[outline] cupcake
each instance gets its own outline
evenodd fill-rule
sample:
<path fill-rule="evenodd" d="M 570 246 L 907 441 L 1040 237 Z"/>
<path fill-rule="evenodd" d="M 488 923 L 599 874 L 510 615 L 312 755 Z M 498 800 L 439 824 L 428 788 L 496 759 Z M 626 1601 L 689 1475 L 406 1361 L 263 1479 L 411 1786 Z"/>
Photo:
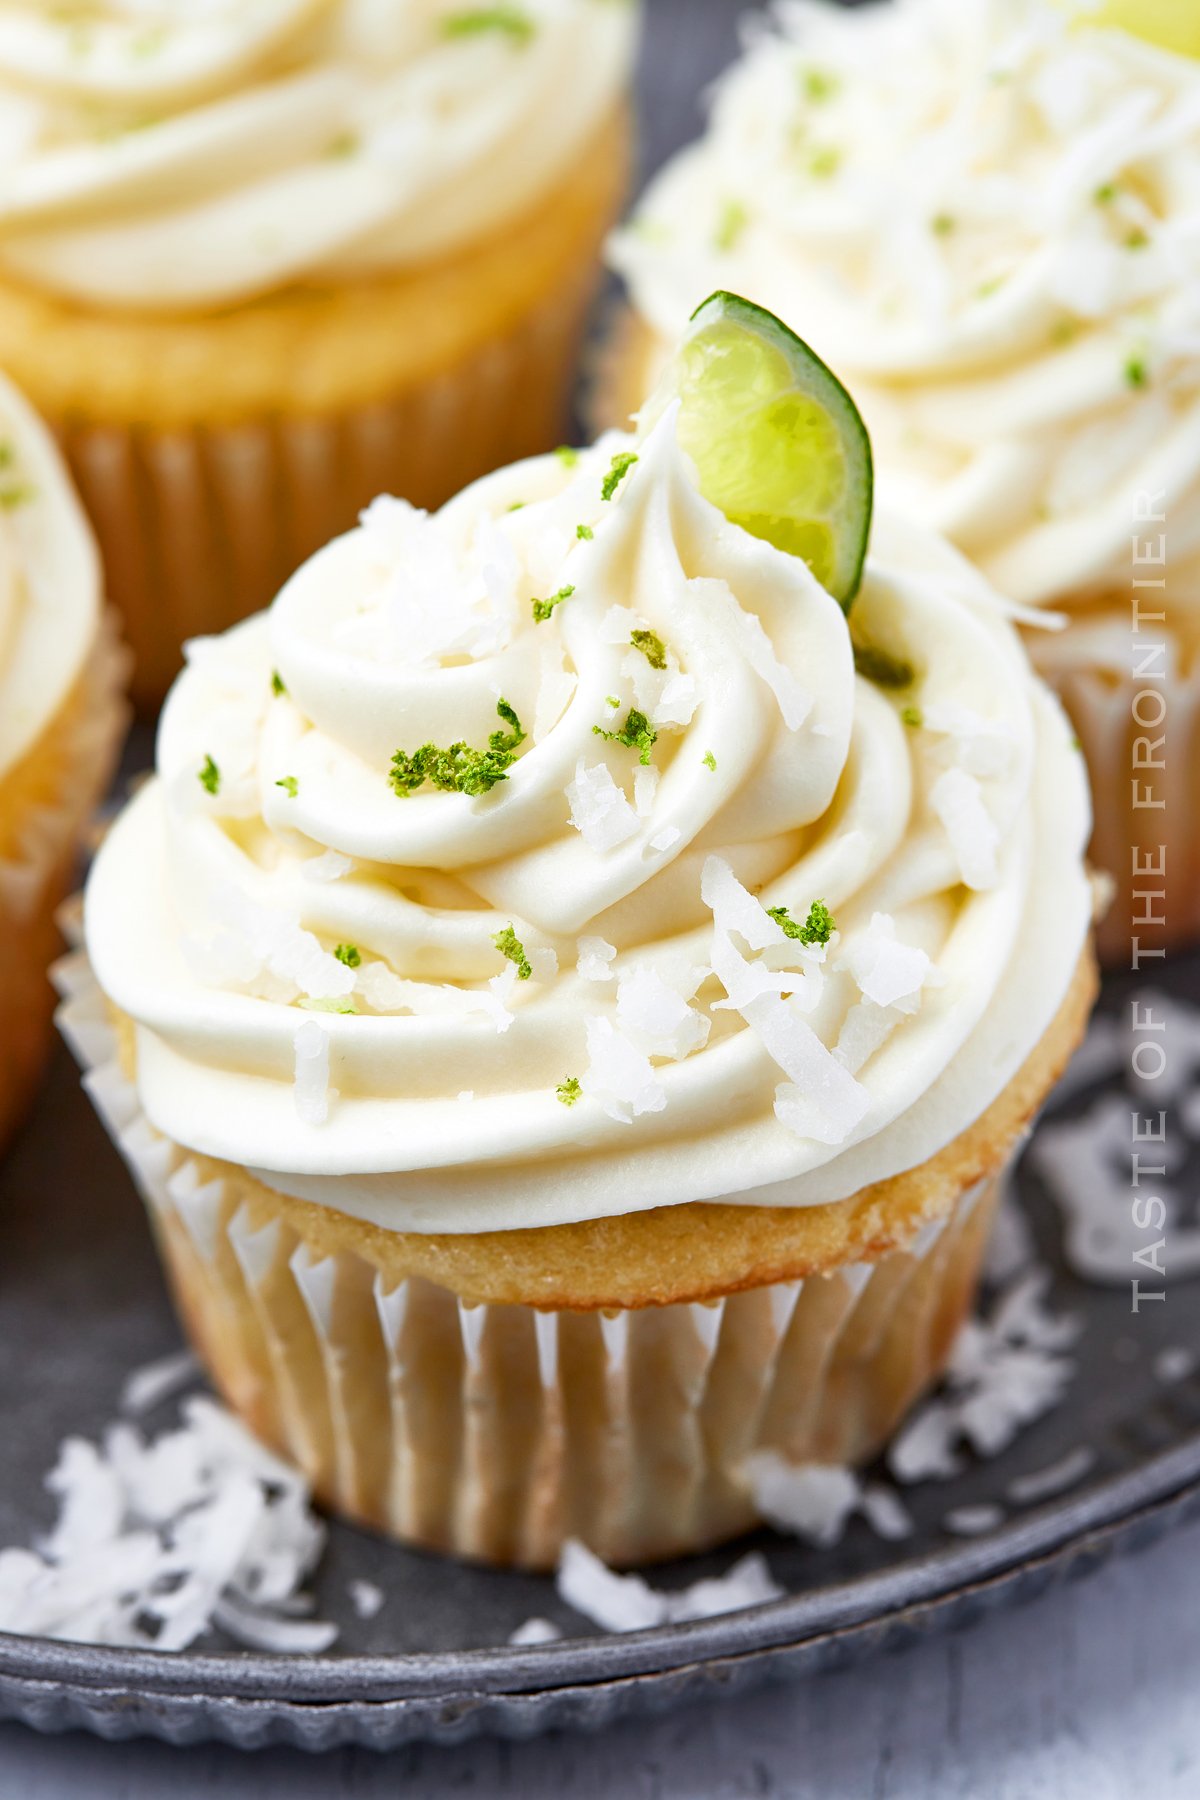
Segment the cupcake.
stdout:
<path fill-rule="evenodd" d="M 0 1151 L 16 1128 L 38 1079 L 49 1043 L 53 1000 L 47 969 L 61 948 L 54 915 L 75 881 L 77 858 L 90 813 L 107 787 L 124 727 L 123 660 L 111 621 L 102 611 L 99 563 L 87 524 L 50 436 L 11 384 L 0 376 Z"/>
<path fill-rule="evenodd" d="M 844 391 L 772 320 L 765 341 L 719 305 L 705 311 L 685 349 L 677 391 L 636 438 L 611 433 L 586 452 L 529 459 L 479 480 L 433 516 L 386 498 L 297 572 L 267 612 L 193 648 L 160 722 L 156 772 L 111 828 L 87 886 L 85 951 L 70 965 L 64 1026 L 93 1065 L 89 1086 L 143 1190 L 184 1319 L 220 1390 L 262 1436 L 298 1461 L 330 1506 L 409 1542 L 499 1563 L 546 1567 L 573 1536 L 612 1562 L 635 1563 L 714 1544 L 754 1524 L 753 1452 L 832 1463 L 867 1459 L 941 1367 L 969 1302 L 999 1180 L 1083 1028 L 1092 994 L 1085 770 L 1060 707 L 1033 674 L 1003 605 L 957 552 L 898 516 L 877 517 L 861 587 L 848 612 L 776 538 L 805 543 L 843 595 L 855 589 L 869 514 L 869 456 Z M 778 516 L 807 459 L 842 497 L 825 525 Z"/>
<path fill-rule="evenodd" d="M 1066 630 L 1031 630 L 1030 653 L 1065 701 L 1091 767 L 1098 816 L 1091 856 L 1118 884 L 1101 943 L 1128 960 L 1133 938 L 1152 951 L 1200 932 L 1200 246 L 1193 225 L 1200 184 L 1200 46 L 1193 8 L 1074 7 L 1059 0 L 894 0 L 848 13 L 830 4 L 785 10 L 719 84 L 708 134 L 662 172 L 612 249 L 633 304 L 609 349 L 600 407 L 613 419 L 636 407 L 697 292 L 730 284 L 797 320 L 814 345 L 849 380 L 871 426 L 883 498 L 956 541 L 1000 591 Z M 1103 22 L 1124 18 L 1154 39 Z"/>
<path fill-rule="evenodd" d="M 625 98 L 638 13 L 626 0 L 521 0 L 520 6 L 468 7 L 451 0 L 216 0 L 201 7 L 99 0 L 85 7 L 0 8 L 0 115 L 6 163 L 0 194 L 0 358 L 59 434 L 98 535 L 111 588 L 136 653 L 135 697 L 156 704 L 177 670 L 184 638 L 221 629 L 265 605 L 296 566 L 384 489 L 433 505 L 496 463 L 550 447 L 560 435 L 575 350 L 604 234 L 623 196 L 630 141 Z"/>

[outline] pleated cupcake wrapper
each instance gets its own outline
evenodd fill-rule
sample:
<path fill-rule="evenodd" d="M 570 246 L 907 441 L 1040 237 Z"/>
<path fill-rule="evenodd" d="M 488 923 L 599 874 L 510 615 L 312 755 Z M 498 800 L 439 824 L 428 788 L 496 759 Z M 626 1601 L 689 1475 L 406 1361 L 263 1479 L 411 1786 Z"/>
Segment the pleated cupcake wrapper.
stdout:
<path fill-rule="evenodd" d="M 580 1537 L 611 1563 L 635 1563 L 698 1549 L 734 1536 L 757 1521 L 743 1466 L 753 1450 L 773 1447 L 795 1462 L 855 1463 L 869 1458 L 940 1369 L 971 1301 L 999 1175 L 974 1184 L 906 1249 L 823 1276 L 730 1295 L 721 1301 L 588 1314 L 508 1305 L 471 1306 L 421 1277 L 390 1285 L 356 1253 L 315 1256 L 266 1190 L 224 1177 L 153 1129 L 116 1058 L 114 1036 L 85 956 L 59 964 L 60 1024 L 86 1071 L 85 1084 L 145 1198 L 184 1319 L 221 1392 L 261 1435 L 295 1460 L 330 1507 L 408 1542 L 495 1562 L 550 1567 L 567 1536 Z"/>
<path fill-rule="evenodd" d="M 76 865 L 91 814 L 108 786 L 128 717 L 122 689 L 129 659 L 117 639 L 115 618 L 108 616 L 102 624 L 81 683 L 30 754 L 32 770 L 42 756 L 54 770 L 53 781 L 18 816 L 14 848 L 0 860 L 0 1147 L 22 1114 L 40 1072 L 49 1043 L 53 1001 L 47 970 L 62 948 L 54 914 L 76 879 Z"/>
<path fill-rule="evenodd" d="M 1058 692 L 1078 735 L 1091 780 L 1095 823 L 1089 858 L 1093 866 L 1111 876 L 1115 884 L 1114 898 L 1096 933 L 1103 960 L 1129 965 L 1132 939 L 1139 938 L 1143 950 L 1175 947 L 1200 938 L 1200 659 L 1190 672 L 1158 680 L 1140 680 L 1087 666 L 1046 669 L 1046 678 Z M 1134 739 L 1165 735 L 1166 771 L 1134 768 Z M 1167 709 L 1161 726 L 1140 725 L 1131 711 L 1138 692 L 1148 689 L 1161 696 Z M 1160 808 L 1135 808 L 1132 783 L 1135 778 L 1166 803 Z M 1165 867 L 1165 877 L 1133 874 L 1133 851 L 1142 863 Z M 1143 969 L 1156 967 L 1156 962 L 1142 962 Z M 1160 849 L 1165 847 L 1165 865 L 1161 865 Z"/>
<path fill-rule="evenodd" d="M 179 669 L 183 641 L 219 631 L 267 605 L 300 563 L 334 536 L 352 527 L 360 510 L 379 493 L 397 493 L 420 505 L 435 506 L 490 469 L 552 446 L 561 436 L 584 313 L 594 285 L 596 269 L 585 259 L 568 280 L 502 334 L 482 344 L 451 369 L 379 401 L 323 416 L 277 417 L 235 425 L 166 429 L 58 422 L 59 438 L 101 544 L 110 595 L 121 610 L 135 657 L 134 698 L 143 709 L 156 705 Z"/>

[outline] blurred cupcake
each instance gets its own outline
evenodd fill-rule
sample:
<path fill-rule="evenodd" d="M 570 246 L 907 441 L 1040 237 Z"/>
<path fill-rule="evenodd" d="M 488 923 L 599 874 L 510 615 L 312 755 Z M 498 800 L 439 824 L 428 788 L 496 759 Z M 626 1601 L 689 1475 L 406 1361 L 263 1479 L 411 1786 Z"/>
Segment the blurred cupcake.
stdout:
<path fill-rule="evenodd" d="M 786 9 L 719 85 L 708 134 L 666 168 L 613 248 L 634 305 L 609 348 L 601 410 L 616 418 L 637 405 L 695 296 L 719 282 L 785 312 L 850 382 L 871 425 L 883 497 L 957 541 L 997 588 L 1018 602 L 1068 614 L 1065 633 L 1031 632 L 1029 650 L 1065 700 L 1091 766 L 1098 814 L 1091 858 L 1115 877 L 1119 894 L 1103 932 L 1108 951 L 1129 958 L 1131 936 L 1155 948 L 1200 932 L 1200 236 L 1200 46 L 1194 8 L 1073 7 L 1050 0 L 898 0 L 848 13 L 830 4 Z M 1127 17 L 1159 43 L 1096 21 Z"/>
<path fill-rule="evenodd" d="M 90 813 L 108 784 L 125 722 L 121 692 L 125 661 L 102 609 L 98 561 L 90 532 L 51 438 L 13 387 L 0 376 L 0 1150 L 18 1124 L 39 1076 L 50 1036 L 53 995 L 47 970 L 61 947 L 54 914 L 74 882 L 79 851 Z"/>
<path fill-rule="evenodd" d="M 431 518 L 391 499 L 302 567 L 266 614 L 196 648 L 160 724 L 157 771 L 107 836 L 87 890 L 86 943 L 63 1024 L 95 1066 L 88 1083 L 145 1193 L 184 1316 L 221 1389 L 261 1434 L 296 1458 L 331 1505 L 406 1540 L 498 1562 L 546 1566 L 573 1535 L 611 1561 L 637 1562 L 715 1543 L 754 1523 L 753 1452 L 828 1462 L 866 1459 L 939 1369 L 968 1307 L 999 1177 L 1082 1031 L 1091 998 L 1086 780 L 1066 722 L 983 580 L 939 539 L 883 519 L 850 618 L 800 560 L 762 539 L 773 442 L 745 416 L 736 440 L 764 469 L 743 529 L 697 490 L 703 428 L 674 404 L 637 440 L 613 434 L 584 454 L 530 460 L 484 478 Z M 740 340 L 749 395 L 769 362 Z M 116 1032 L 106 1059 L 94 1033 L 106 1010 Z M 840 422 L 812 404 L 813 443 Z M 725 477 L 734 436 L 716 425 Z"/>
<path fill-rule="evenodd" d="M 445 0 L 222 0 L 199 8 L 98 0 L 88 7 L 0 7 L 0 118 L 6 168 L 0 190 L 0 365 L 6 365 L 58 431 L 100 539 L 110 585 L 136 653 L 135 694 L 144 705 L 162 698 L 186 636 L 222 628 L 265 604 L 298 563 L 384 488 L 433 505 L 497 462 L 552 445 L 561 432 L 575 350 L 603 236 L 623 196 L 630 143 L 625 98 L 638 11 L 624 0 L 523 0 L 520 5 L 472 7 Z"/>

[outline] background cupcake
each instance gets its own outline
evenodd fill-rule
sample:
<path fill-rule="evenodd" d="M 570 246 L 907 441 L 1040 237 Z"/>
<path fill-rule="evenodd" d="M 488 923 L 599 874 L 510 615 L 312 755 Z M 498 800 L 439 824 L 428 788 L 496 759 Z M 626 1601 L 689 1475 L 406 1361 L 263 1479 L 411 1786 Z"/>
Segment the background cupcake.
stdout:
<path fill-rule="evenodd" d="M 91 535 L 51 438 L 10 383 L 0 377 L 0 1150 L 18 1123 L 41 1068 L 50 1032 L 53 995 L 47 971 L 60 946 L 53 915 L 75 879 L 76 860 L 89 814 L 108 784 L 125 720 L 120 688 L 125 665 L 110 622 L 102 618 L 100 572 Z"/>
<path fill-rule="evenodd" d="M 161 722 L 157 772 L 106 838 L 87 892 L 87 964 L 74 967 L 64 1027 L 96 1059 L 95 1020 L 110 1007 L 118 1043 L 89 1083 L 147 1197 L 185 1318 L 224 1393 L 344 1511 L 423 1544 L 504 1562 L 550 1565 L 567 1534 L 627 1563 L 697 1548 L 754 1522 L 753 1452 L 840 1463 L 868 1457 L 942 1363 L 968 1305 L 999 1175 L 1082 1030 L 1091 995 L 1086 782 L 1063 715 L 1030 670 L 1002 608 L 969 566 L 934 538 L 885 520 L 850 618 L 801 561 L 732 522 L 695 488 L 710 413 L 683 403 L 637 440 L 614 435 L 578 457 L 546 457 L 488 476 L 431 518 L 389 499 L 299 571 L 267 614 L 197 648 Z M 764 345 L 721 314 L 703 354 L 736 346 L 750 396 L 779 374 L 779 332 Z M 727 478 L 734 438 L 759 459 L 769 445 L 745 413 L 716 439 Z M 846 487 L 865 534 L 870 497 Z"/>
<path fill-rule="evenodd" d="M 531 0 L 518 6 L 465 7 L 448 0 L 222 0 L 198 10 L 153 0 L 135 10 L 103 0 L 85 9 L 0 6 L 0 116 L 6 167 L 0 198 L 0 356 L 60 434 L 92 518 L 137 657 L 136 694 L 145 703 L 162 696 L 185 636 L 222 627 L 265 603 L 300 560 L 384 488 L 433 504 L 494 463 L 552 443 L 560 433 L 574 352 L 602 235 L 621 201 L 629 149 L 624 97 L 638 15 L 626 0 Z"/>
<path fill-rule="evenodd" d="M 613 250 L 635 305 L 612 350 L 606 407 L 615 414 L 636 406 L 695 295 L 720 282 L 784 312 L 851 383 L 871 426 L 883 495 L 956 540 L 1000 590 L 1019 602 L 1069 614 L 1063 635 L 1030 634 L 1030 650 L 1064 696 L 1092 768 L 1098 809 L 1092 859 L 1118 878 L 1118 898 L 1106 926 L 1109 949 L 1129 955 L 1132 890 L 1157 884 L 1132 875 L 1166 844 L 1166 898 L 1135 931 L 1153 946 L 1200 930 L 1200 289 L 1194 216 L 1200 187 L 1200 61 L 1044 0 L 896 0 L 849 14 L 829 4 L 786 9 L 776 29 L 762 29 L 717 91 L 709 134 L 660 175 Z M 1133 702 L 1147 685 L 1163 698 L 1158 704 Z M 1148 782 L 1165 806 L 1144 806 Z"/>

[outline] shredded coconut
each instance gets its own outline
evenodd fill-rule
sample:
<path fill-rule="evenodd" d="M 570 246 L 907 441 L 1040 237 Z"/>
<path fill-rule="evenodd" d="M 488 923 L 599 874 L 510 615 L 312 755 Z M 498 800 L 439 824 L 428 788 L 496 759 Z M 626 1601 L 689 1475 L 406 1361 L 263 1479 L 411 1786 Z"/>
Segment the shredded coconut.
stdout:
<path fill-rule="evenodd" d="M 690 1006 L 652 969 L 641 967 L 629 971 L 620 978 L 617 997 L 617 1014 L 620 1028 L 634 1045 L 648 1055 L 681 1059 L 707 1043 L 711 1021 Z"/>
<path fill-rule="evenodd" d="M 330 1041 L 328 1031 L 311 1017 L 298 1027 L 293 1034 L 295 1064 L 294 1093 L 296 1111 L 304 1124 L 321 1125 L 327 1121 L 331 1101 L 336 1095 L 330 1084 Z"/>
<path fill-rule="evenodd" d="M 352 859 L 332 849 L 327 849 L 318 856 L 306 859 L 301 866 L 300 873 L 303 879 L 319 883 L 331 883 L 342 878 L 351 871 L 354 865 Z"/>
<path fill-rule="evenodd" d="M 1017 1505 L 1031 1504 L 1057 1495 L 1074 1486 L 1088 1474 L 1095 1464 L 1096 1454 L 1089 1446 L 1080 1445 L 1049 1465 L 1013 1479 L 1006 1488 L 1009 1499 Z"/>
<path fill-rule="evenodd" d="M 191 1386 L 200 1378 L 201 1372 L 199 1361 L 191 1350 L 186 1349 L 171 1354 L 133 1371 L 126 1380 L 121 1390 L 120 1409 L 125 1414 L 136 1417 L 144 1415 Z"/>
<path fill-rule="evenodd" d="M 895 922 L 891 915 L 875 912 L 866 931 L 857 933 L 846 942 L 836 966 L 848 969 L 865 998 L 881 1008 L 898 1006 L 903 1013 L 915 1011 L 923 984 L 940 981 L 940 973 L 923 950 L 897 941 Z"/>
<path fill-rule="evenodd" d="M 997 853 L 1000 839 L 999 829 L 988 811 L 978 780 L 959 767 L 943 771 L 930 790 L 930 805 L 945 828 L 965 884 L 976 891 L 994 887 L 998 879 Z"/>
<path fill-rule="evenodd" d="M 377 1616 L 384 1604 L 385 1598 L 383 1590 L 373 1583 L 364 1579 L 352 1579 L 348 1584 L 348 1594 L 353 1608 L 357 1617 L 363 1620 L 369 1620 Z"/>
<path fill-rule="evenodd" d="M 942 1522 L 944 1529 L 951 1534 L 961 1536 L 976 1536 L 985 1534 L 995 1529 L 1004 1522 L 1006 1516 L 1003 1507 L 994 1503 L 980 1503 L 953 1508 L 944 1515 Z"/>
<path fill-rule="evenodd" d="M 666 1094 L 647 1057 L 606 1017 L 592 1015 L 585 1024 L 588 1065 L 580 1080 L 581 1091 L 598 1101 L 607 1115 L 626 1124 L 641 1113 L 662 1111 L 666 1105 Z"/>
<path fill-rule="evenodd" d="M 949 1478 L 963 1467 L 959 1446 L 966 1444 L 979 1456 L 993 1456 L 1011 1444 L 1019 1428 L 1050 1410 L 1061 1398 L 1074 1370 L 1073 1360 L 1064 1353 L 1078 1334 L 1079 1322 L 1074 1316 L 1053 1317 L 1043 1305 L 1050 1271 L 1039 1267 L 1020 1275 L 997 1299 L 988 1318 L 968 1321 L 954 1345 L 941 1392 L 918 1409 L 892 1442 L 888 1455 L 890 1469 L 902 1482 Z"/>
<path fill-rule="evenodd" d="M 301 1592 L 324 1547 L 324 1528 L 311 1512 L 305 1478 L 259 1445 L 231 1414 L 205 1398 L 185 1401 L 182 1425 L 148 1442 L 130 1423 L 111 1426 L 99 1444 L 68 1438 L 46 1483 L 59 1502 L 57 1523 L 37 1551 L 10 1549 L 0 1552 L 0 1629 L 58 1639 L 179 1651 L 217 1624 L 242 1645 L 286 1652 L 324 1650 L 338 1634 L 334 1625 L 297 1615 L 311 1605 Z"/>
<path fill-rule="evenodd" d="M 533 1616 L 526 1620 L 511 1633 L 507 1642 L 514 1647 L 534 1646 L 560 1640 L 563 1634 L 558 1626 L 543 1617 Z"/>
<path fill-rule="evenodd" d="M 652 1588 L 639 1574 L 616 1574 L 578 1540 L 568 1540 L 563 1546 L 557 1576 L 558 1593 L 567 1604 L 603 1629 L 616 1632 L 650 1628 L 659 1625 L 715 1616 L 780 1598 L 784 1590 L 774 1581 L 762 1553 L 751 1553 L 738 1560 L 723 1577 L 704 1579 L 682 1590 L 666 1592 Z"/>
<path fill-rule="evenodd" d="M 577 947 L 578 951 L 577 972 L 582 979 L 591 982 L 608 982 L 616 977 L 611 965 L 617 954 L 615 947 L 598 936 L 586 935 L 579 938 Z"/>
<path fill-rule="evenodd" d="M 636 834 L 640 827 L 637 814 L 604 765 L 586 766 L 581 759 L 577 764 L 575 777 L 566 790 L 571 814 L 571 822 L 591 849 L 600 853 L 614 848 Z"/>

